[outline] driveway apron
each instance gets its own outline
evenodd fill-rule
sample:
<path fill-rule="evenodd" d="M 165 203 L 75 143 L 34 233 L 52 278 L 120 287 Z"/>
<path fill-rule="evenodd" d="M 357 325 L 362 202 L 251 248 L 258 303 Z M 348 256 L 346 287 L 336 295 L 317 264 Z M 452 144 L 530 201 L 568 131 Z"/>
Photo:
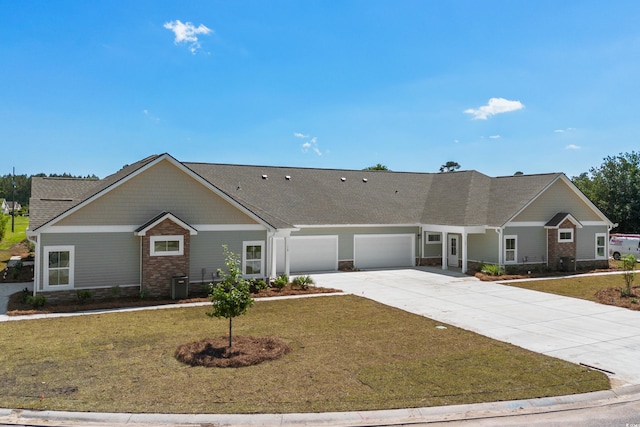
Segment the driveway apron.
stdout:
<path fill-rule="evenodd" d="M 640 318 L 640 312 L 557 295 L 528 290 L 491 282 L 483 282 L 473 277 L 457 273 L 425 268 L 313 274 L 316 285 L 335 288 L 413 313 L 484 335 L 491 338 L 516 345 L 539 353 L 602 370 L 609 374 L 614 386 L 640 384 Z"/>

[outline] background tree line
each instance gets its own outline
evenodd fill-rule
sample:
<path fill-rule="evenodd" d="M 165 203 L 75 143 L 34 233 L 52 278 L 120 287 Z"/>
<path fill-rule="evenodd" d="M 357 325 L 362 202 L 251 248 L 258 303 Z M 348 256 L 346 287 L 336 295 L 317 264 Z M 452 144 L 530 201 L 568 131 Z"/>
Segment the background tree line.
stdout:
<path fill-rule="evenodd" d="M 0 199 L 5 199 L 8 201 L 13 201 L 13 186 L 15 182 L 15 201 L 24 207 L 28 206 L 31 188 L 31 179 L 33 176 L 40 177 L 60 177 L 73 178 L 100 179 L 95 175 L 79 176 L 75 176 L 68 173 L 58 174 L 49 174 L 39 173 L 39 174 L 28 176 L 26 174 L 20 175 L 16 175 L 8 174 L 0 177 Z"/>
<path fill-rule="evenodd" d="M 619 233 L 640 233 L 640 154 L 633 151 L 629 153 L 621 153 L 616 156 L 607 156 L 599 167 L 592 167 L 589 171 L 572 178 L 573 183 L 613 222 L 619 226 L 611 231 Z"/>

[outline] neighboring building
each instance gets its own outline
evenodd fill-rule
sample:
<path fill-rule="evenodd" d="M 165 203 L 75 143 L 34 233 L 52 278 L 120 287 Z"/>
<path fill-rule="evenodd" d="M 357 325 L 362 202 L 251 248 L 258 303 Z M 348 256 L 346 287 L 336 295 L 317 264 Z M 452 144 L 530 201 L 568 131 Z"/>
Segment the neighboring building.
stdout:
<path fill-rule="evenodd" d="M 246 277 L 274 277 L 279 273 L 292 274 L 355 268 L 364 269 L 429 265 L 466 270 L 476 268 L 482 262 L 522 268 L 573 268 L 577 265 L 608 266 L 608 234 L 613 224 L 561 173 L 510 176 L 493 178 L 474 171 L 439 173 L 416 173 L 231 165 L 181 162 L 167 154 L 149 156 L 101 180 L 33 177 L 28 236 L 35 244 L 35 292 L 56 298 L 72 297 L 78 289 L 92 289 L 94 295 L 108 294 L 114 285 L 133 294 L 143 289 L 152 296 L 168 296 L 172 277 L 186 274 L 192 287 L 214 281 L 217 269 L 224 267 L 223 245 L 242 256 L 242 270 Z"/>
<path fill-rule="evenodd" d="M 15 212 L 21 211 L 22 207 L 19 202 L 16 202 L 9 201 L 5 199 L 0 199 L 0 211 L 4 214 L 8 215 L 12 213 L 14 209 L 15 209 Z M 13 206 L 15 202 L 15 208 Z"/>

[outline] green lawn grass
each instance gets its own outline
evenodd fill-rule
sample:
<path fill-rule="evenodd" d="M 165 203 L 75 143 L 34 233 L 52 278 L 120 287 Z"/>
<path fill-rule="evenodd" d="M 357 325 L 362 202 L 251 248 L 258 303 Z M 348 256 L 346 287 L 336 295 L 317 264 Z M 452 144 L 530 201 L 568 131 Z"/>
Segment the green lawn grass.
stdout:
<path fill-rule="evenodd" d="M 0 270 L 3 270 L 6 266 L 6 264 L 12 255 L 11 246 L 26 239 L 26 229 L 29 223 L 29 217 L 16 216 L 14 220 L 14 230 L 12 233 L 11 217 L 9 217 L 6 228 L 6 232 L 4 237 L 0 242 Z"/>
<path fill-rule="evenodd" d="M 290 344 L 293 350 L 281 359 L 250 367 L 234 369 L 191 367 L 182 364 L 174 358 L 175 348 L 184 343 L 225 335 L 228 325 L 227 320 L 211 319 L 204 314 L 210 307 L 177 308 L 137 312 L 97 314 L 78 317 L 0 323 L 0 407 L 33 409 L 149 413 L 277 413 L 367 410 L 447 405 L 562 395 L 609 389 L 609 380 L 604 374 L 449 326 L 444 329 L 437 328 L 438 322 L 355 296 L 332 296 L 259 302 L 246 314 L 234 320 L 234 335 L 278 336 Z"/>
<path fill-rule="evenodd" d="M 11 231 L 11 217 L 9 217 L 6 228 L 6 232 L 4 237 L 0 243 L 0 250 L 6 250 L 10 248 L 12 244 L 18 243 L 22 241 L 26 238 L 26 229 L 29 223 L 29 218 L 21 216 L 16 216 L 14 222 L 14 232 Z"/>
<path fill-rule="evenodd" d="M 599 302 L 595 295 L 597 291 L 607 288 L 618 288 L 623 287 L 625 283 L 622 274 L 607 274 L 600 275 L 557 278 L 542 280 L 514 282 L 510 282 L 509 285 L 522 288 L 555 294 L 565 296 Z"/>

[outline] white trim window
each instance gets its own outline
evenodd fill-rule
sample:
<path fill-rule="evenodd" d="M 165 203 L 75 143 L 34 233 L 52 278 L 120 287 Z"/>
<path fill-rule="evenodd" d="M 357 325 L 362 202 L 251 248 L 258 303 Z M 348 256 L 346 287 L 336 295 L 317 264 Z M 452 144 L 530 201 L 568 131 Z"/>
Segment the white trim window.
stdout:
<path fill-rule="evenodd" d="M 517 263 L 517 235 L 504 235 L 504 264 L 513 264 Z"/>
<path fill-rule="evenodd" d="M 570 243 L 574 241 L 574 232 L 573 228 L 560 228 L 558 231 L 558 242 L 561 243 Z"/>
<path fill-rule="evenodd" d="M 242 271 L 244 276 L 249 277 L 264 277 L 264 241 L 243 241 L 242 264 Z"/>
<path fill-rule="evenodd" d="M 43 283 L 45 289 L 53 289 L 60 290 L 73 288 L 74 284 L 74 246 L 48 246 L 44 248 L 44 262 Z"/>
<path fill-rule="evenodd" d="M 184 235 L 173 235 L 171 236 L 150 236 L 150 256 L 179 256 L 184 254 Z"/>
<path fill-rule="evenodd" d="M 426 233 L 426 237 L 425 242 L 427 244 L 441 244 L 441 233 Z"/>
<path fill-rule="evenodd" d="M 606 248 L 607 238 L 607 233 L 595 233 L 595 259 L 607 259 L 607 252 Z"/>

